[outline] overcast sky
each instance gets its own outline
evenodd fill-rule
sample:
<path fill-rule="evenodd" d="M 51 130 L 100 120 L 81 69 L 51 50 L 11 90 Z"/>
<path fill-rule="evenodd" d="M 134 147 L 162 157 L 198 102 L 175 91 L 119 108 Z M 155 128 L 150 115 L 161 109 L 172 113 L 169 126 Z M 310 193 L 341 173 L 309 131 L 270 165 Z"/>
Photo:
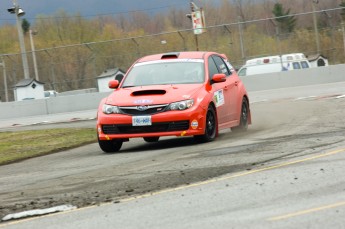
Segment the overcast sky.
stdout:
<path fill-rule="evenodd" d="M 184 8 L 188 11 L 190 0 L 114 0 L 16 0 L 20 6 L 27 14 L 23 17 L 33 23 L 36 16 L 42 14 L 47 15 L 51 15 L 62 9 L 69 13 L 79 13 L 84 17 L 89 17 L 102 14 L 116 15 L 118 14 L 140 10 L 152 14 L 173 8 Z M 15 17 L 7 12 L 7 9 L 13 6 L 12 0 L 1 0 L 0 11 L 0 24 L 9 23 L 15 23 Z M 203 0 L 193 0 L 197 4 L 202 4 Z M 214 1 L 218 0 L 211 0 Z"/>

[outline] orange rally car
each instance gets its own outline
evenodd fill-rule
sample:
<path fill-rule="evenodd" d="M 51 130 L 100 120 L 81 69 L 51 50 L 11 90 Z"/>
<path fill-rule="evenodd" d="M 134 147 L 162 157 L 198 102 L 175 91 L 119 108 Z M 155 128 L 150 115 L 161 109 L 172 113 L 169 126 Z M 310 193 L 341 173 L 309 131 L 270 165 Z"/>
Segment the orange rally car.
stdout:
<path fill-rule="evenodd" d="M 123 143 L 131 138 L 141 137 L 148 142 L 156 142 L 163 136 L 193 136 L 197 141 L 204 142 L 214 141 L 220 129 L 230 128 L 234 131 L 245 131 L 251 123 L 251 115 L 248 96 L 245 87 L 225 55 L 212 52 L 199 52 L 178 52 L 152 55 L 140 58 L 130 68 L 121 82 L 115 80 L 109 81 L 109 87 L 115 90 L 100 102 L 97 117 L 97 129 L 99 146 L 105 152 L 114 152 L 119 151 Z"/>

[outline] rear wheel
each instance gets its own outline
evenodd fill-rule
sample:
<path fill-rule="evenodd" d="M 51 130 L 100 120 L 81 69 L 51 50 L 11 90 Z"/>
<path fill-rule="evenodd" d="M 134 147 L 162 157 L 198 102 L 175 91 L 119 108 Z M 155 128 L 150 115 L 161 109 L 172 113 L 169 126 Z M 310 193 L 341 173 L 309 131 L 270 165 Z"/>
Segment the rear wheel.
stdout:
<path fill-rule="evenodd" d="M 123 142 L 123 141 L 119 139 L 120 140 L 99 140 L 98 138 L 98 142 L 100 147 L 104 152 L 109 153 L 117 152 L 121 149 Z"/>
<path fill-rule="evenodd" d="M 241 112 L 240 121 L 240 122 L 239 126 L 237 126 L 230 129 L 234 132 L 243 132 L 247 130 L 248 129 L 248 125 L 249 109 L 248 103 L 247 99 L 244 98 L 242 102 Z"/>
<path fill-rule="evenodd" d="M 209 142 L 214 140 L 216 136 L 217 130 L 217 120 L 216 113 L 213 107 L 211 106 L 209 106 L 206 116 L 205 134 L 203 135 L 198 135 L 194 136 L 197 141 L 202 142 Z"/>
<path fill-rule="evenodd" d="M 160 137 L 144 137 L 144 139 L 143 137 L 144 141 L 151 143 L 152 142 L 158 142 L 159 138 Z"/>

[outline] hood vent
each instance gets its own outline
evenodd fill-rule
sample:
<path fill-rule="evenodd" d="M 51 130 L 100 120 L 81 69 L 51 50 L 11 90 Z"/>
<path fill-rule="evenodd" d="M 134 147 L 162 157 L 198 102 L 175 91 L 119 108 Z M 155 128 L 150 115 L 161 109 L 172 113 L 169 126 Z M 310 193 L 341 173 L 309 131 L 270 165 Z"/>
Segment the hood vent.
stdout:
<path fill-rule="evenodd" d="M 144 90 L 140 91 L 136 91 L 132 93 L 133 96 L 137 96 L 152 95 L 162 95 L 166 94 L 166 91 L 164 90 Z"/>
<path fill-rule="evenodd" d="M 177 59 L 178 58 L 180 53 L 178 52 L 174 52 L 170 53 L 167 53 L 162 55 L 161 59 Z"/>

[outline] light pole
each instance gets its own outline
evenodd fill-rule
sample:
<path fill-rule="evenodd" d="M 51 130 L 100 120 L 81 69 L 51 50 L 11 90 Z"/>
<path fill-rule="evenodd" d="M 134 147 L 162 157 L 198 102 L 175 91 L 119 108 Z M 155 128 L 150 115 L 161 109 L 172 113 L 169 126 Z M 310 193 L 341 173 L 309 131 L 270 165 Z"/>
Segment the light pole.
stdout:
<path fill-rule="evenodd" d="M 319 35 L 317 21 L 316 15 L 315 10 L 316 12 L 315 5 L 318 4 L 319 0 L 312 0 L 312 4 L 313 18 L 314 27 L 315 35 L 317 50 L 317 54 L 320 54 L 320 46 Z"/>
<path fill-rule="evenodd" d="M 35 78 L 38 82 L 39 80 L 37 65 L 36 56 L 34 43 L 33 39 L 33 35 L 36 35 L 37 33 L 37 31 L 34 31 L 30 29 L 29 33 L 30 35 L 30 39 L 32 54 L 34 67 L 35 77 Z"/>
<path fill-rule="evenodd" d="M 20 17 L 24 15 L 25 15 L 25 13 L 19 6 L 16 0 L 13 0 L 13 7 L 8 9 L 8 12 L 12 13 L 10 14 L 15 14 L 19 40 L 21 52 L 22 60 L 23 64 L 24 76 L 25 79 L 29 79 L 30 78 L 29 73 L 28 61 L 27 58 L 25 46 L 23 32 L 21 25 L 21 21 Z"/>

